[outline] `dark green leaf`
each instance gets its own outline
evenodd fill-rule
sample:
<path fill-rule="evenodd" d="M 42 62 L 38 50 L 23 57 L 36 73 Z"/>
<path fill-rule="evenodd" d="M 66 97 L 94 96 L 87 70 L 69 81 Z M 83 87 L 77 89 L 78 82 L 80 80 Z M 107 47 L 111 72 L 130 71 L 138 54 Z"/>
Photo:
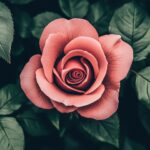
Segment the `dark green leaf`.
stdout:
<path fill-rule="evenodd" d="M 10 57 L 11 46 L 12 44 L 14 31 L 13 22 L 10 10 L 7 7 L 7 6 L 0 2 L 0 57 L 1 57 L 5 60 L 10 63 L 11 62 Z"/>
<path fill-rule="evenodd" d="M 138 99 L 144 104 L 145 104 L 146 107 L 150 109 L 150 67 L 147 67 L 145 68 L 139 72 L 137 72 L 139 73 L 135 72 L 136 76 L 135 81 L 135 87 Z"/>
<path fill-rule="evenodd" d="M 23 4 L 27 4 L 33 1 L 36 1 L 34 0 L 7 0 L 13 4 L 21 4 L 19 5 Z"/>
<path fill-rule="evenodd" d="M 59 133 L 60 137 L 64 137 L 69 130 L 71 130 L 71 129 L 73 126 L 74 122 L 76 118 L 75 119 L 74 113 L 70 113 L 66 114 L 60 114 L 59 125 Z"/>
<path fill-rule="evenodd" d="M 14 18 L 15 28 L 18 33 L 20 36 L 20 37 L 24 38 L 28 38 L 29 37 L 31 32 L 30 33 L 31 29 L 30 30 L 31 26 L 32 20 L 30 16 L 27 12 L 26 12 L 18 10 L 16 10 L 15 13 Z"/>
<path fill-rule="evenodd" d="M 125 139 L 122 150 L 145 150 L 147 149 L 143 146 L 145 145 L 140 144 L 140 143 L 135 141 L 128 138 L 125 138 Z"/>
<path fill-rule="evenodd" d="M 116 10 L 111 20 L 109 28 L 110 33 L 113 33 L 121 35 L 123 39 L 124 40 L 129 43 L 133 47 L 134 51 L 134 59 L 135 61 L 139 61 L 144 59 L 149 55 L 150 51 L 150 18 L 143 9 L 134 2 L 130 2 L 123 5 L 123 6 Z"/>
<path fill-rule="evenodd" d="M 0 118 L 0 149 L 3 150 L 24 150 L 24 135 L 22 129 L 18 123 L 15 118 L 10 117 L 6 117 L 4 118 Z"/>
<path fill-rule="evenodd" d="M 95 3 L 90 6 L 87 16 L 87 18 L 95 27 L 99 33 L 100 35 L 105 34 L 109 33 L 108 32 L 109 23 L 112 16 L 113 10 L 112 10 L 109 8 L 108 7 L 103 1 L 99 1 Z"/>
<path fill-rule="evenodd" d="M 36 114 L 33 110 L 28 110 L 24 112 L 19 114 L 17 117 L 18 120 L 21 125 L 25 131 L 29 134 L 33 136 L 41 136 L 48 135 L 50 132 L 49 128 L 48 130 L 48 125 L 43 124 L 45 123 L 41 117 Z"/>
<path fill-rule="evenodd" d="M 38 14 L 38 15 L 34 17 L 34 21 L 32 31 L 33 36 L 36 36 L 34 37 L 39 38 L 45 26 L 52 21 L 56 19 L 62 17 L 57 14 L 52 12 L 44 12 L 40 14 Z"/>
<path fill-rule="evenodd" d="M 16 110 L 17 110 L 21 107 L 21 103 L 22 103 L 24 99 L 24 95 L 20 88 L 17 85 L 13 84 L 9 84 L 0 89 L 0 115 L 7 115 L 12 113 Z"/>
<path fill-rule="evenodd" d="M 92 4 L 89 9 L 87 16 L 88 20 L 92 23 L 96 23 L 101 17 L 102 19 L 102 15 L 103 16 L 105 12 L 105 7 L 100 3 L 102 2 L 97 2 L 93 4 Z"/>
<path fill-rule="evenodd" d="M 113 116 L 105 120 L 98 121 L 89 119 L 81 119 L 80 124 L 81 129 L 82 129 L 97 140 L 100 140 L 98 141 L 109 143 L 117 147 L 119 146 L 119 120 L 117 115 L 113 115 Z"/>
<path fill-rule="evenodd" d="M 149 134 L 150 134 L 150 110 L 145 107 L 144 105 L 140 104 L 139 105 L 138 110 L 140 119 L 144 127 Z"/>
<path fill-rule="evenodd" d="M 59 123 L 60 119 L 59 121 L 60 117 L 60 116 L 58 112 L 59 111 L 54 110 L 50 110 L 50 112 L 48 114 L 48 118 L 55 128 L 58 130 L 60 129 L 59 127 Z"/>
<path fill-rule="evenodd" d="M 59 0 L 59 4 L 61 9 L 65 15 L 71 18 L 82 18 L 87 14 L 88 10 L 89 4 L 87 0 Z"/>

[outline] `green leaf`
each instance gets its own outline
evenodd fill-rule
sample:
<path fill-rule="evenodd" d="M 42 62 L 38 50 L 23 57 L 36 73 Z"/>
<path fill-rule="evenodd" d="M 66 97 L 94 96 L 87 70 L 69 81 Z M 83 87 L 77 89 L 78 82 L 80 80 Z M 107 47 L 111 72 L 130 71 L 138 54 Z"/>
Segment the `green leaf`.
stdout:
<path fill-rule="evenodd" d="M 0 2 L 0 57 L 1 57 L 6 61 L 9 63 L 11 62 L 10 57 L 11 46 L 12 44 L 14 31 L 13 22 L 10 10 L 8 9 L 6 5 Z"/>
<path fill-rule="evenodd" d="M 92 23 L 96 23 L 104 14 L 105 12 L 105 8 L 106 7 L 102 6 L 101 2 L 98 1 L 98 2 L 92 4 L 89 9 L 87 16 L 88 20 Z"/>
<path fill-rule="evenodd" d="M 103 142 L 109 143 L 117 147 L 119 146 L 119 119 L 117 115 L 113 115 L 113 116 L 105 120 L 98 121 L 89 119 L 81 119 L 80 124 L 81 129 L 93 137 L 97 140 Z"/>
<path fill-rule="evenodd" d="M 139 61 L 144 59 L 149 55 L 150 51 L 150 18 L 144 10 L 138 5 L 134 2 L 130 2 L 123 5 L 123 6 L 116 10 L 111 20 L 109 28 L 110 33 L 113 33 L 121 35 L 123 39 L 124 40 L 130 44 L 133 47 L 134 51 L 134 59 L 135 61 Z"/>
<path fill-rule="evenodd" d="M 124 142 L 122 150 L 145 150 L 147 149 L 143 146 L 145 145 L 140 144 L 140 143 L 135 141 L 131 139 L 126 137 Z"/>
<path fill-rule="evenodd" d="M 34 136 L 44 136 L 49 134 L 50 132 L 49 127 L 48 129 L 49 125 L 45 125 L 45 123 L 43 119 L 37 114 L 32 110 L 26 110 L 28 111 L 24 111 L 24 112 L 19 114 L 17 117 L 17 119 L 23 128 L 29 135 Z"/>
<path fill-rule="evenodd" d="M 111 10 L 103 1 L 99 1 L 97 2 L 92 4 L 90 7 L 86 18 L 93 24 L 99 33 L 100 35 L 105 34 L 109 33 L 108 32 L 109 23 L 112 16 L 113 10 Z"/>
<path fill-rule="evenodd" d="M 86 0 L 59 0 L 59 4 L 62 11 L 65 15 L 71 18 L 82 18 L 87 14 L 89 6 L 89 2 Z"/>
<path fill-rule="evenodd" d="M 24 135 L 22 129 L 18 123 L 15 118 L 9 117 L 2 117 L 4 118 L 0 118 L 0 149 L 3 150 L 24 150 Z"/>
<path fill-rule="evenodd" d="M 74 121 L 76 120 L 75 116 L 76 117 L 74 113 L 69 113 L 67 114 L 60 114 L 59 125 L 59 133 L 60 137 L 64 137 L 66 134 L 72 127 L 75 123 Z"/>
<path fill-rule="evenodd" d="M 9 84 L 0 89 L 0 115 L 7 115 L 12 113 L 17 110 L 21 107 L 22 102 L 24 99 L 25 98 L 23 93 L 19 87 L 17 85 L 13 84 Z"/>
<path fill-rule="evenodd" d="M 139 105 L 138 109 L 140 120 L 147 132 L 150 134 L 150 110 L 145 107 L 144 105 L 140 104 Z"/>
<path fill-rule="evenodd" d="M 16 10 L 14 14 L 15 14 L 14 17 L 14 22 L 16 31 L 20 36 L 20 37 L 24 38 L 28 38 L 30 36 L 31 32 L 30 33 L 31 29 L 31 26 L 32 20 L 30 16 L 27 12 L 18 10 Z"/>
<path fill-rule="evenodd" d="M 48 114 L 48 118 L 54 127 L 58 130 L 60 129 L 60 124 L 59 126 L 60 121 L 59 123 L 60 119 L 59 121 L 60 117 L 60 116 L 58 112 L 58 111 L 52 109 L 52 111 L 51 109 L 49 113 Z"/>
<path fill-rule="evenodd" d="M 36 0 L 7 0 L 13 4 L 21 4 L 19 5 L 23 4 L 27 4 Z"/>
<path fill-rule="evenodd" d="M 40 37 L 43 30 L 46 25 L 52 21 L 61 17 L 61 16 L 58 15 L 58 14 L 51 12 L 44 12 L 40 14 L 39 13 L 36 17 L 35 15 L 33 23 L 32 33 L 34 37 L 39 38 Z"/>
<path fill-rule="evenodd" d="M 136 71 L 135 74 L 136 74 L 135 81 L 135 87 L 137 96 L 139 101 L 141 101 L 146 107 L 150 109 L 150 67 L 147 67 L 141 70 L 141 71 L 137 73 Z"/>

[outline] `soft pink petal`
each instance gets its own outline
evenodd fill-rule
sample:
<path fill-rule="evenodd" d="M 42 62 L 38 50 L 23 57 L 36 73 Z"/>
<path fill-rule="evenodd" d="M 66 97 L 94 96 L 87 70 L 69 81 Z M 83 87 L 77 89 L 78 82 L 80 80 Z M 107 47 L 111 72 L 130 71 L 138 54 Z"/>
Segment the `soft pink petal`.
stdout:
<path fill-rule="evenodd" d="M 64 69 L 69 69 L 70 70 L 76 68 L 84 71 L 84 68 L 80 62 L 80 60 L 78 59 L 73 58 L 69 60 L 65 63 L 63 70 Z"/>
<path fill-rule="evenodd" d="M 61 79 L 56 69 L 54 67 L 53 71 L 56 77 L 56 80 L 59 85 L 57 86 L 61 86 L 60 87 L 68 92 L 73 92 L 80 93 L 84 93 L 84 91 L 80 90 L 79 90 L 68 85 Z"/>
<path fill-rule="evenodd" d="M 63 53 L 63 49 L 65 44 L 66 44 L 66 36 L 64 34 L 60 33 L 55 33 L 57 34 L 50 34 L 47 39 L 45 44 L 43 53 L 41 59 L 41 60 L 43 67 L 45 75 L 48 81 L 51 83 L 53 82 L 53 68 L 55 64 L 56 59 Z"/>
<path fill-rule="evenodd" d="M 63 18 L 59 19 L 57 19 L 49 23 L 45 28 L 41 36 L 40 41 L 40 47 L 42 51 L 45 44 L 46 39 L 48 38 L 49 34 L 54 33 L 63 33 L 67 35 L 67 37 L 68 41 L 69 41 L 76 37 L 81 36 L 88 36 L 96 39 L 97 41 L 98 39 L 98 34 L 94 27 L 86 20 L 77 18 L 68 20 Z"/>
<path fill-rule="evenodd" d="M 71 73 L 70 71 L 66 77 L 66 83 L 72 86 L 76 86 L 74 85 L 79 84 L 83 82 L 86 76 L 86 75 L 83 71 L 79 70 L 72 70 Z"/>
<path fill-rule="evenodd" d="M 105 54 L 108 55 L 114 46 L 119 42 L 120 42 L 121 38 L 121 36 L 120 35 L 110 34 L 108 35 L 100 36 L 99 39 L 101 45 L 103 49 Z"/>
<path fill-rule="evenodd" d="M 96 119 L 97 120 L 101 120 L 105 119 L 109 117 L 114 113 L 117 111 L 118 105 L 118 97 L 119 93 L 118 89 L 116 90 L 109 88 L 106 87 L 106 89 L 104 93 L 100 99 L 94 103 L 88 106 L 83 107 L 78 109 L 77 112 L 82 116 L 88 118 Z"/>
<path fill-rule="evenodd" d="M 79 56 L 86 58 L 91 64 L 93 68 L 95 77 L 96 78 L 99 72 L 99 69 L 98 62 L 93 55 L 86 51 L 78 49 L 72 49 L 74 50 L 70 51 L 62 58 L 61 63 L 61 67 L 63 70 L 64 66 L 68 60 L 72 58 L 72 57 Z"/>
<path fill-rule="evenodd" d="M 108 80 L 115 83 L 116 82 L 120 82 L 120 80 L 124 79 L 126 76 L 129 70 L 133 60 L 133 50 L 130 45 L 120 39 L 121 37 L 119 35 L 115 35 L 111 34 L 112 35 L 105 35 L 100 37 L 99 40 L 106 55 L 108 62 L 108 70 L 107 74 Z"/>
<path fill-rule="evenodd" d="M 36 55 L 32 56 L 28 63 L 25 66 L 23 70 L 20 75 L 20 81 L 21 87 L 25 93 L 28 98 L 32 101 L 32 103 L 41 108 L 47 109 L 51 109 L 53 107 L 51 103 L 50 102 L 49 98 L 44 95 L 39 88 L 36 81 L 35 77 L 35 73 L 37 69 L 41 67 L 41 63 L 40 62 L 41 56 L 39 55 Z"/>
<path fill-rule="evenodd" d="M 61 103 L 62 103 L 66 106 L 71 106 L 80 107 L 88 105 L 98 100 L 102 95 L 105 89 L 104 85 L 102 85 L 96 90 L 90 94 L 88 95 L 83 95 L 85 94 L 80 95 L 70 94 L 66 93 L 57 87 L 55 84 L 51 83 L 48 82 L 45 77 L 42 68 L 36 71 L 36 77 L 38 84 L 40 88 L 43 92 L 45 94 L 51 99 L 54 101 Z"/>
<path fill-rule="evenodd" d="M 107 69 L 107 61 L 103 51 L 99 42 L 96 40 L 92 38 L 88 37 L 81 36 L 76 38 L 71 41 L 65 46 L 64 53 L 67 54 L 70 52 L 71 52 L 76 49 L 81 49 L 90 53 L 93 55 L 94 55 L 98 62 L 99 68 L 99 73 L 96 80 L 91 87 L 87 90 L 85 94 L 88 94 L 92 92 L 100 86 L 105 76 Z"/>
<path fill-rule="evenodd" d="M 53 105 L 59 112 L 64 113 L 69 113 L 74 111 L 78 108 L 71 106 L 66 106 L 61 103 L 55 102 L 56 101 L 51 101 Z"/>
<path fill-rule="evenodd" d="M 88 88 L 90 84 L 94 79 L 92 71 L 94 69 L 90 67 L 92 67 L 89 63 L 85 58 L 81 57 L 80 60 L 74 59 L 75 58 L 71 59 L 68 57 L 69 60 L 66 62 L 67 61 L 63 62 L 66 64 L 63 66 L 61 68 L 61 65 L 63 65 L 62 60 L 58 63 L 57 68 L 57 69 L 60 73 L 63 80 L 65 83 L 65 78 L 68 72 L 72 70 L 73 69 L 79 69 L 83 71 L 84 73 L 85 71 L 86 76 L 83 82 L 79 84 L 72 86 L 76 88 L 76 89 L 80 89 L 83 90 L 87 89 L 87 86 Z M 94 62 L 95 60 L 97 64 L 97 62 L 93 56 L 91 57 L 94 58 Z M 93 60 L 90 61 L 93 63 Z M 98 69 L 97 72 L 98 74 Z M 96 73 L 96 75 L 95 78 L 97 75 Z M 82 56 L 84 56 L 83 54 Z M 98 65 L 97 66 L 98 68 Z"/>
<path fill-rule="evenodd" d="M 83 82 L 73 87 L 80 89 L 83 89 L 84 90 L 88 88 L 94 79 L 93 74 L 91 69 L 92 69 L 90 65 L 89 66 L 89 62 L 87 62 L 87 60 L 82 57 L 80 61 L 81 61 L 83 65 L 86 69 L 86 77 Z"/>
<path fill-rule="evenodd" d="M 85 71 L 84 67 L 81 63 L 80 60 L 79 60 L 72 58 L 73 59 L 69 59 L 66 63 L 65 61 L 64 67 L 63 65 L 61 71 L 61 76 L 64 81 L 65 81 L 65 78 L 68 72 L 74 69 L 78 69 L 83 71 L 84 73 Z M 60 62 L 60 65 L 62 65 L 62 59 Z"/>
<path fill-rule="evenodd" d="M 54 68 L 54 72 L 57 77 L 56 79 L 60 86 L 64 88 L 66 90 L 73 92 L 83 93 L 86 91 L 79 90 L 70 86 L 66 84 L 66 76 L 70 71 L 74 70 L 78 70 L 78 69 L 83 71 L 86 75 L 86 72 L 84 66 L 85 65 L 82 65 L 79 59 L 71 58 L 73 59 L 69 59 L 65 64 L 63 68 L 62 66 L 61 68 L 62 60 L 58 61 L 60 62 L 58 63 L 56 68 L 58 69 L 56 71 Z"/>

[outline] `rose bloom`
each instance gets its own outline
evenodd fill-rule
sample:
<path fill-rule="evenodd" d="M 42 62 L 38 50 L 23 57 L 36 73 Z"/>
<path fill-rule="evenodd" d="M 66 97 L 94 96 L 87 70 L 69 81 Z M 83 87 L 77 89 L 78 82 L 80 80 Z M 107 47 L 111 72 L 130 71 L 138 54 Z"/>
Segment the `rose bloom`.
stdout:
<path fill-rule="evenodd" d="M 120 86 L 120 82 L 127 75 L 133 59 L 133 51 L 130 45 L 121 40 L 121 36 L 113 34 L 105 35 L 100 37 L 95 29 L 87 20 L 81 19 L 73 19 L 69 20 L 61 18 L 62 19 L 57 19 L 49 23 L 44 29 L 40 39 L 40 44 L 41 54 L 34 55 L 25 66 L 20 76 L 21 87 L 30 101 L 37 106 L 44 109 L 49 109 L 56 108 L 59 112 L 66 113 L 77 111 L 76 112 L 84 117 L 99 120 L 105 119 L 111 116 L 118 109 L 118 99 Z"/>

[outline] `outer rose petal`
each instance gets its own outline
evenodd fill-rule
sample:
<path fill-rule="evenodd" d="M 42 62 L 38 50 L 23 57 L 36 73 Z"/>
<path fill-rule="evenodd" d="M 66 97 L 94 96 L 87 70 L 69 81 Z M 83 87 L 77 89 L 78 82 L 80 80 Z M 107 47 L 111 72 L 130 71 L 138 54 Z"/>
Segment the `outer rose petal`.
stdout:
<path fill-rule="evenodd" d="M 66 106 L 71 106 L 80 107 L 88 105 L 98 100 L 102 95 L 105 89 L 104 85 L 102 85 L 93 92 L 91 94 L 87 95 L 77 95 L 69 94 L 65 92 L 64 92 L 57 87 L 54 83 L 49 83 L 46 79 L 43 72 L 42 68 L 36 71 L 36 79 L 40 88 L 43 92 L 45 94 L 51 99 L 54 101 L 61 103 L 62 103 Z"/>
<path fill-rule="evenodd" d="M 57 19 L 49 23 L 45 28 L 41 36 L 40 41 L 40 47 L 42 51 L 45 44 L 46 39 L 48 38 L 49 34 L 54 33 L 63 33 L 67 35 L 67 37 L 68 41 L 69 41 L 76 37 L 81 36 L 88 36 L 96 39 L 97 41 L 98 39 L 98 34 L 94 27 L 86 20 L 82 19 L 76 19 L 78 18 L 68 20 L 63 18 L 59 19 Z M 82 29 L 81 27 L 82 25 Z"/>
<path fill-rule="evenodd" d="M 55 33 L 57 34 L 50 34 L 46 41 L 44 48 L 43 54 L 42 55 L 41 60 L 43 67 L 45 75 L 47 79 L 50 83 L 53 82 L 53 69 L 56 59 L 62 54 L 64 45 L 65 45 L 66 41 L 66 36 L 64 34 L 60 33 Z"/>
<path fill-rule="evenodd" d="M 93 55 L 94 55 L 98 62 L 99 68 L 99 73 L 96 80 L 93 84 L 85 93 L 86 94 L 88 94 L 92 92 L 100 86 L 105 76 L 107 69 L 107 61 L 103 51 L 99 42 L 96 40 L 92 38 L 88 37 L 87 37 L 82 36 L 78 37 L 69 42 L 65 47 L 64 52 L 66 54 L 70 52 L 73 52 L 73 50 L 80 49 L 81 49 L 90 53 Z"/>
<path fill-rule="evenodd" d="M 35 73 L 37 69 L 41 67 L 40 58 L 42 57 L 39 55 L 36 55 L 32 56 L 28 63 L 25 66 L 22 72 L 21 71 L 20 79 L 20 83 L 22 88 L 26 95 L 32 102 L 33 103 L 37 106 L 41 108 L 47 109 L 51 109 L 53 107 L 48 97 L 45 96 L 40 90 L 37 84 L 35 77 Z"/>
<path fill-rule="evenodd" d="M 130 45 L 129 45 L 125 42 L 121 40 L 121 36 L 119 35 L 109 34 L 111 35 L 105 35 L 100 37 L 99 40 L 106 55 L 108 63 L 108 70 L 107 74 L 108 80 L 114 83 L 119 82 L 126 76 L 129 70 L 133 60 L 133 50 Z"/>
<path fill-rule="evenodd" d="M 96 119 L 97 120 L 101 120 L 105 119 L 109 117 L 114 113 L 115 113 L 118 107 L 118 97 L 119 93 L 118 90 L 115 90 L 110 88 L 106 88 L 106 89 L 103 95 L 99 100 L 92 104 L 88 106 L 83 107 L 78 109 L 77 112 L 82 116 L 88 118 Z"/>
<path fill-rule="evenodd" d="M 120 35 L 110 34 L 108 35 L 104 35 L 99 37 L 99 40 L 101 45 L 103 49 L 105 54 L 108 55 L 114 46 L 115 45 L 121 40 L 121 36 Z"/>
<path fill-rule="evenodd" d="M 56 101 L 51 101 L 53 105 L 59 112 L 64 113 L 69 113 L 74 111 L 78 108 L 71 106 L 66 106 L 61 103 L 55 102 Z"/>

